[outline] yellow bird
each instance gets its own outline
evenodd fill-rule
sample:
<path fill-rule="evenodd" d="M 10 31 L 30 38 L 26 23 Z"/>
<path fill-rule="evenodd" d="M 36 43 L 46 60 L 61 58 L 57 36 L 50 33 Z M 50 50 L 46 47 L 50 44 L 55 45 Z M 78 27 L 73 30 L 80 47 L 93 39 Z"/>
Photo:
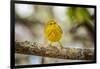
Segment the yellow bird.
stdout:
<path fill-rule="evenodd" d="M 58 42 L 59 43 L 61 48 L 63 48 L 62 44 L 61 44 L 60 40 L 62 36 L 63 32 L 61 28 L 57 23 L 55 20 L 52 19 L 49 21 L 48 22 L 45 26 L 44 32 L 45 36 L 50 42 L 50 45 L 51 47 L 53 42 Z"/>

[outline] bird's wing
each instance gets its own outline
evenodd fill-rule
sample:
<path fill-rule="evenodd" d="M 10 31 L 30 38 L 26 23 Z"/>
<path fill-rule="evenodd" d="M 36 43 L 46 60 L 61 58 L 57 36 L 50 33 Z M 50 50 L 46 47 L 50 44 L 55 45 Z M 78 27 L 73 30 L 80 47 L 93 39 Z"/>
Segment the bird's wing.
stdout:
<path fill-rule="evenodd" d="M 63 32 L 60 26 L 58 25 L 59 30 L 62 34 Z"/>

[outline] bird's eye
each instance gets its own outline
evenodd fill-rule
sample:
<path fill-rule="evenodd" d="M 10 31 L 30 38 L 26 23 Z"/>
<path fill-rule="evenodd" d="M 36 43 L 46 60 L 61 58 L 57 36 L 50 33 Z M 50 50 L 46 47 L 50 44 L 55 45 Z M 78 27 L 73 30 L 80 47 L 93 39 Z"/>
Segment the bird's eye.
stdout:
<path fill-rule="evenodd" d="M 53 20 L 50 20 L 48 23 L 48 25 L 53 25 L 57 23 Z"/>
<path fill-rule="evenodd" d="M 52 24 L 57 24 L 55 22 Z"/>
<path fill-rule="evenodd" d="M 52 22 L 52 24 L 57 24 L 54 22 Z"/>
<path fill-rule="evenodd" d="M 49 24 L 52 25 L 52 23 Z"/>

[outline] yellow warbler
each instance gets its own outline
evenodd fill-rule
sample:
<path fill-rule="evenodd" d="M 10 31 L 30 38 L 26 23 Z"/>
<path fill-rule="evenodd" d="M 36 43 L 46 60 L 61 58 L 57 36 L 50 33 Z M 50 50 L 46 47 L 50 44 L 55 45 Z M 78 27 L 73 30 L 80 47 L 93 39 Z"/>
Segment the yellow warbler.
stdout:
<path fill-rule="evenodd" d="M 50 22 L 49 20 L 45 27 L 44 32 L 45 36 L 50 42 L 50 46 L 52 46 L 52 42 L 58 42 L 60 45 L 62 49 L 63 47 L 59 40 L 61 39 L 63 32 L 61 28 L 57 23 L 55 20 L 51 19 Z"/>

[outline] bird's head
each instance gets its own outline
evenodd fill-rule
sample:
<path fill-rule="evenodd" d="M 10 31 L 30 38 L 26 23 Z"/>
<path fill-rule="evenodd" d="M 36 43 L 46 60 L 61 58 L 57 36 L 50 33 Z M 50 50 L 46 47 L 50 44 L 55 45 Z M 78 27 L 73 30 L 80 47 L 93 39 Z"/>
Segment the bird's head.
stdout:
<path fill-rule="evenodd" d="M 56 23 L 57 22 L 53 19 L 52 19 L 48 21 L 47 25 L 55 25 Z"/>

